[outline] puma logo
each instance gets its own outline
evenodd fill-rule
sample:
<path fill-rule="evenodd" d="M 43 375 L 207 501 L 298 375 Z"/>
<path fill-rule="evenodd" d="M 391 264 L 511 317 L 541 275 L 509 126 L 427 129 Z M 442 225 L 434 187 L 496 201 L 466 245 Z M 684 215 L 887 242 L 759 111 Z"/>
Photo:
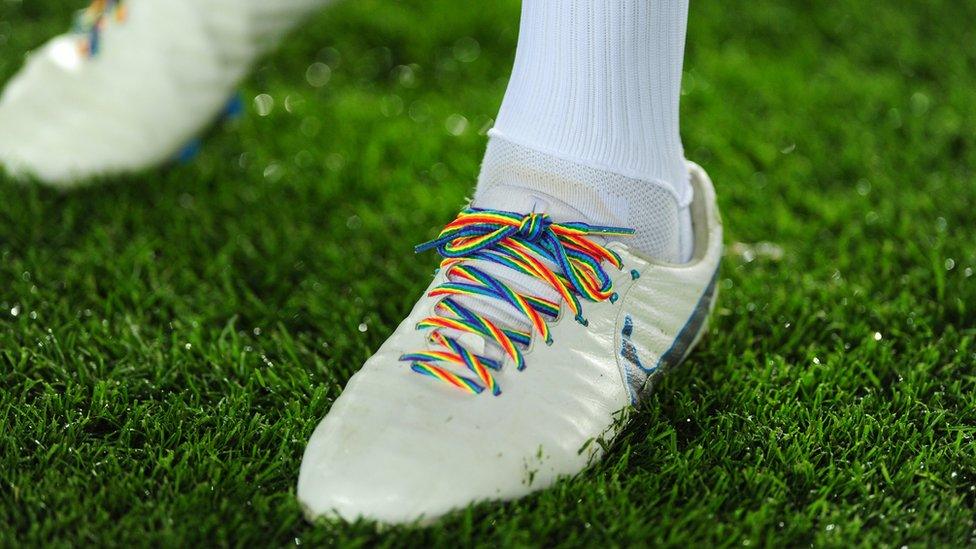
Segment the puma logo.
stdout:
<path fill-rule="evenodd" d="M 622 331 L 622 341 L 621 354 L 625 359 L 645 373 L 650 374 L 654 372 L 658 369 L 657 365 L 650 368 L 645 367 L 641 361 L 637 350 L 631 340 L 633 332 L 633 321 L 631 315 L 626 315 L 624 321 L 624 325 Z"/>

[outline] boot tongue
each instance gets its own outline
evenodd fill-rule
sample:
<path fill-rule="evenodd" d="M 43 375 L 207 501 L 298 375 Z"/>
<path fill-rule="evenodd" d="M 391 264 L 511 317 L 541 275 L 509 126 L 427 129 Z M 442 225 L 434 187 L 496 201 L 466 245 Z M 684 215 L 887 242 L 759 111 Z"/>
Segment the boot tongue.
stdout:
<path fill-rule="evenodd" d="M 555 222 L 588 221 L 583 214 L 562 200 L 528 189 L 512 185 L 496 185 L 478 195 L 473 205 L 478 208 L 491 209 L 524 214 L 535 213 L 545 213 Z"/>
<path fill-rule="evenodd" d="M 491 209 L 525 214 L 534 213 L 545 213 L 555 223 L 581 222 L 598 225 L 622 226 L 627 218 L 626 204 L 601 195 L 595 191 L 587 190 L 586 197 L 581 200 L 574 200 L 573 204 L 550 195 L 529 185 L 517 183 L 494 184 L 485 189 L 480 189 L 472 204 L 476 208 Z"/>

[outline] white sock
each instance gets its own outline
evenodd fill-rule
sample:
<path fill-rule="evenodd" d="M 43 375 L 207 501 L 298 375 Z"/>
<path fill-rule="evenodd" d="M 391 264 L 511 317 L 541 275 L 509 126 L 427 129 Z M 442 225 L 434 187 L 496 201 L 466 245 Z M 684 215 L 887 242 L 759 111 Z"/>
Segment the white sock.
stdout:
<path fill-rule="evenodd" d="M 512 206 L 511 186 L 549 195 L 597 223 L 622 222 L 638 231 L 629 243 L 646 254 L 665 261 L 686 262 L 694 251 L 689 207 L 692 193 L 678 128 L 678 108 L 688 2 L 684 0 L 523 0 L 520 33 L 513 71 L 490 141 L 476 191 L 475 206 L 492 207 Z"/>

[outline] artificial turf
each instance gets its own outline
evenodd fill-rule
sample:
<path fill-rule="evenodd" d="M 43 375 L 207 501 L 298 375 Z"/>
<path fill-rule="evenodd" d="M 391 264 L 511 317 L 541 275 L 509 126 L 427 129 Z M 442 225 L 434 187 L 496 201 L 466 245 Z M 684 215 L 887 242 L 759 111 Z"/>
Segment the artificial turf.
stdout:
<path fill-rule="evenodd" d="M 892 546 L 976 544 L 976 288 L 975 142 L 976 4 L 965 2 L 752 1 L 692 2 L 681 119 L 687 154 L 711 171 L 725 216 L 727 251 L 713 330 L 685 367 L 666 380 L 597 467 L 516 503 L 475 505 L 427 529 L 305 523 L 295 500 L 296 477 L 305 441 L 353 372 L 390 333 L 426 284 L 437 259 L 411 251 L 452 217 L 470 193 L 491 122 L 505 87 L 517 35 L 518 3 L 512 0 L 468 3 L 445 0 L 359 0 L 342 3 L 312 19 L 259 66 L 242 87 L 249 107 L 241 121 L 214 129 L 195 163 L 110 180 L 65 194 L 0 178 L 0 545 L 402 545 L 654 544 Z M 0 1 L 0 82 L 15 74 L 25 52 L 68 26 L 74 1 Z M 260 93 L 274 100 L 264 117 L 251 105 Z"/>

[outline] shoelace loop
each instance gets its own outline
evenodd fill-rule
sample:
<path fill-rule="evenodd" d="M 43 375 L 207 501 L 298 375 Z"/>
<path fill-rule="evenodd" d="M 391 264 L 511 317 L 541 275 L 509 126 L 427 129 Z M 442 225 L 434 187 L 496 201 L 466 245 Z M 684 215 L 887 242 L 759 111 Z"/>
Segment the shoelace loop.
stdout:
<path fill-rule="evenodd" d="M 496 396 L 502 393 L 491 372 L 501 369 L 499 361 L 472 353 L 457 340 L 442 333 L 444 329 L 475 334 L 498 345 L 520 370 L 526 366 L 520 346 L 529 345 L 533 332 L 538 332 L 550 345 L 552 341 L 547 321 L 559 315 L 560 303 L 540 297 L 515 292 L 509 285 L 472 264 L 473 259 L 500 265 L 540 280 L 552 287 L 569 306 L 579 323 L 586 325 L 579 298 L 591 301 L 615 300 L 611 279 L 602 266 L 603 261 L 622 269 L 621 260 L 615 252 L 592 241 L 589 237 L 633 235 L 633 229 L 590 225 L 585 223 L 555 223 L 544 213 L 522 214 L 489 209 L 467 208 L 434 239 L 417 246 L 417 252 L 435 249 L 444 258 L 440 266 L 449 279 L 435 288 L 427 295 L 444 298 L 438 303 L 436 313 L 417 324 L 418 329 L 432 329 L 430 340 L 435 346 L 445 349 L 404 354 L 400 360 L 411 362 L 412 371 L 437 379 L 473 394 L 488 390 Z M 530 332 L 502 329 L 489 319 L 466 308 L 456 300 L 456 296 L 483 296 L 503 301 L 525 316 L 531 325 Z M 456 364 L 474 374 L 476 378 L 456 374 L 437 363 Z"/>
<path fill-rule="evenodd" d="M 547 214 L 531 213 L 523 217 L 519 226 L 517 233 L 519 236 L 529 241 L 538 241 L 545 231 L 552 224 L 551 220 Z"/>

